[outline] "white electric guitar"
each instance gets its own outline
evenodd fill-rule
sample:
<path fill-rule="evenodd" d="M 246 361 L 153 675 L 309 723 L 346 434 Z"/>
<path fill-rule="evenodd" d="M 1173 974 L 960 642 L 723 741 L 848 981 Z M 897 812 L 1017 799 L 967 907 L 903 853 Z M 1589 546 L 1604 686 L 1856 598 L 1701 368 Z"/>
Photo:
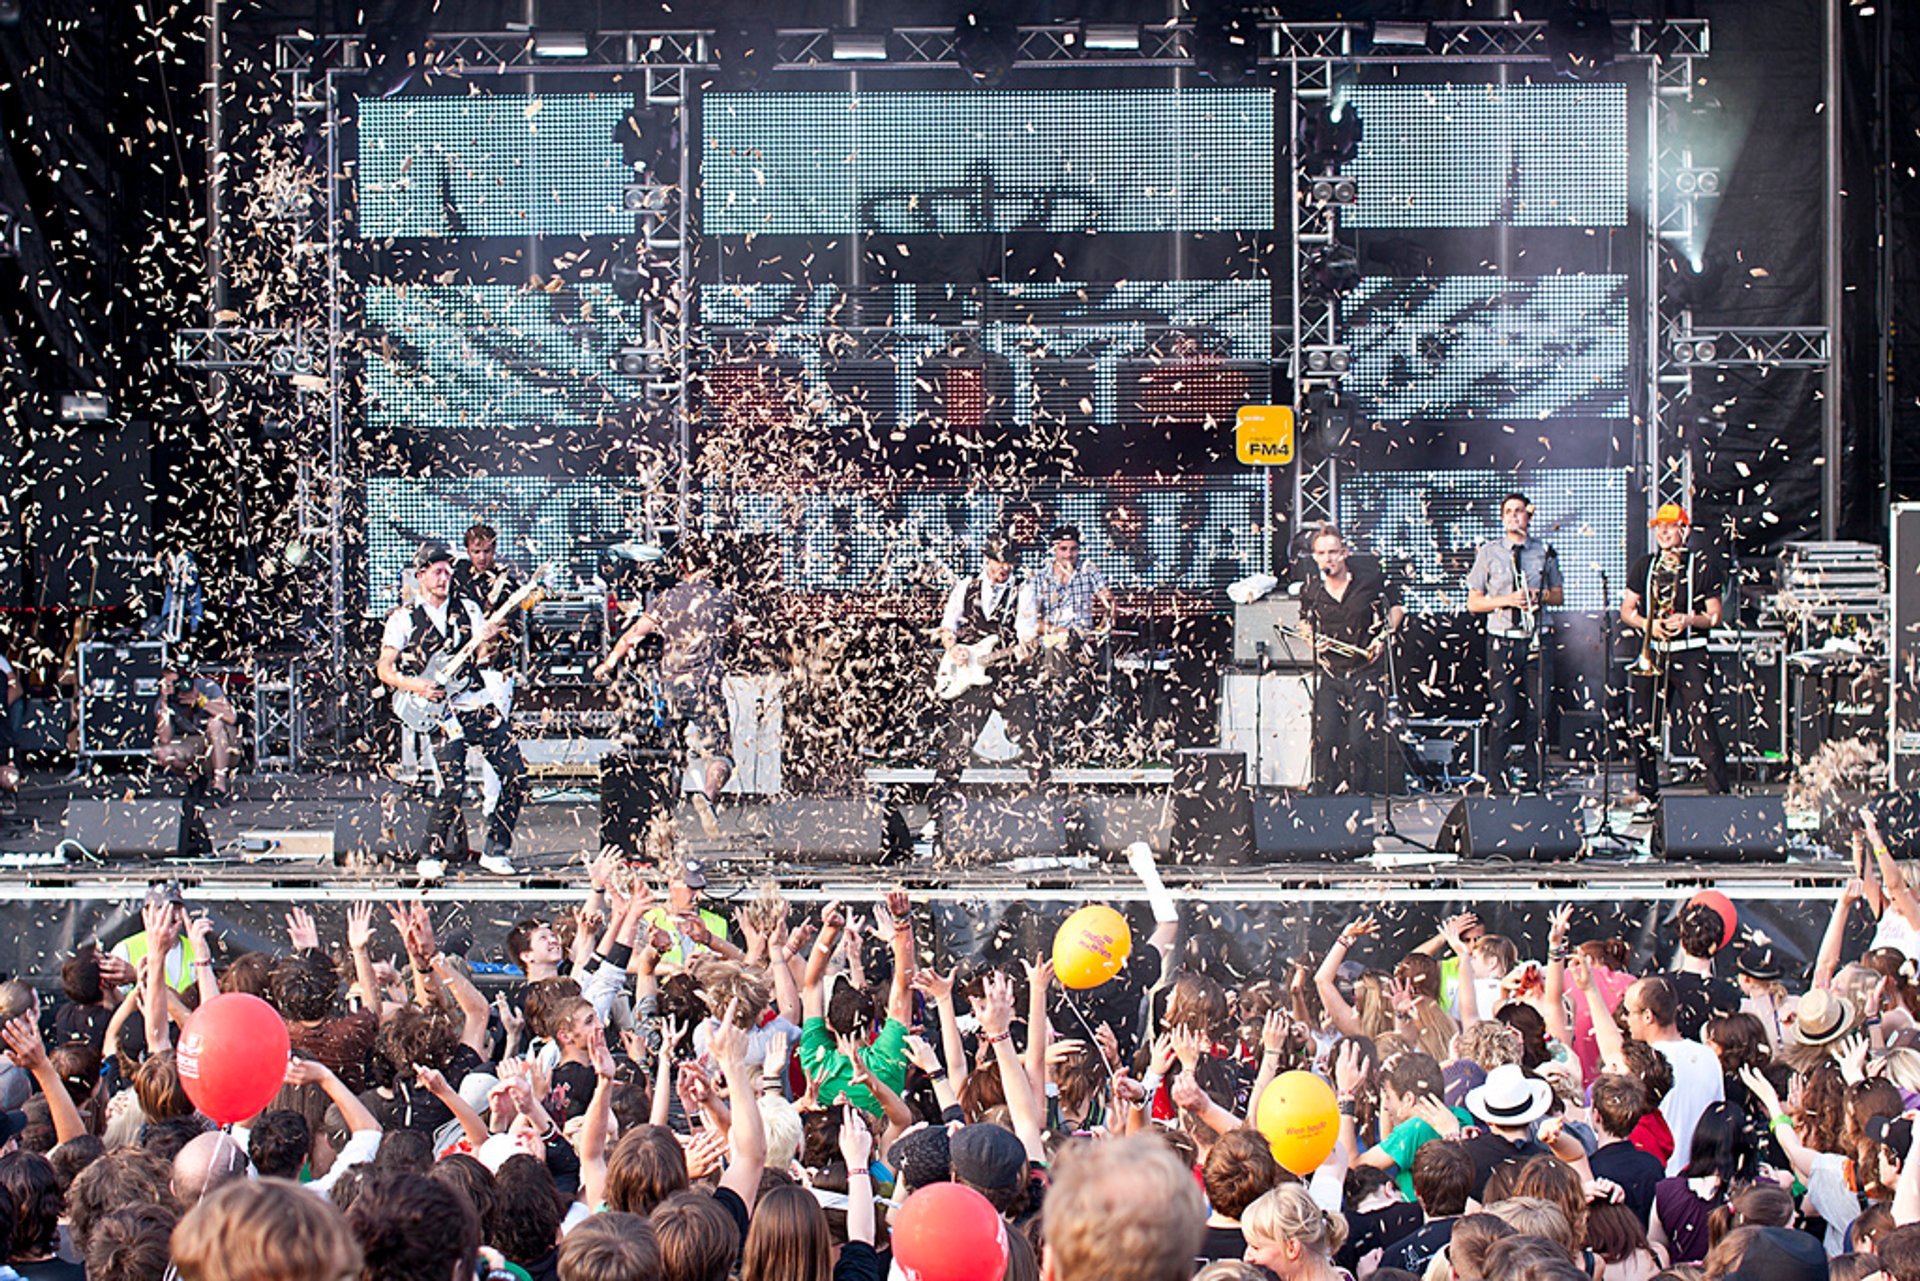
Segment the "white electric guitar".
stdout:
<path fill-rule="evenodd" d="M 430 658 L 421 676 L 445 691 L 444 697 L 434 698 L 409 690 L 395 690 L 392 707 L 397 718 L 410 729 L 423 734 L 432 733 L 451 719 L 450 699 L 468 690 L 471 682 L 462 671 L 481 646 L 487 628 L 506 619 L 516 610 L 533 608 L 547 593 L 546 581 L 554 566 L 550 564 L 541 567 L 485 620 L 485 624 L 458 651 L 437 653 Z"/>
<path fill-rule="evenodd" d="M 972 689 L 990 684 L 994 678 L 993 669 L 1006 663 L 1020 660 L 1024 656 L 1018 648 L 999 650 L 1000 638 L 996 635 L 989 635 L 971 644 L 957 645 L 954 650 L 943 655 L 934 678 L 934 693 L 941 701 L 952 701 Z M 1068 641 L 1068 633 L 1058 632 L 1041 637 L 1037 643 L 1046 648 L 1058 648 Z"/>

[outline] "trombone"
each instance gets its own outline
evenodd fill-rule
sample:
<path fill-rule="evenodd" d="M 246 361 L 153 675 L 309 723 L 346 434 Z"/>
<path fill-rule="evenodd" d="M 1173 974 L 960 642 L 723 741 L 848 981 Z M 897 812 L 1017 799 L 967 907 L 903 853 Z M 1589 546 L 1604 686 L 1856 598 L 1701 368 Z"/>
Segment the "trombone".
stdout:
<path fill-rule="evenodd" d="M 1653 623 L 1672 614 L 1676 608 L 1680 578 L 1681 556 L 1676 550 L 1670 549 L 1661 553 L 1652 573 L 1645 613 L 1647 622 L 1640 653 L 1629 669 L 1629 676 L 1659 680 L 1664 677 L 1669 660 L 1668 651 L 1654 649 Z"/>

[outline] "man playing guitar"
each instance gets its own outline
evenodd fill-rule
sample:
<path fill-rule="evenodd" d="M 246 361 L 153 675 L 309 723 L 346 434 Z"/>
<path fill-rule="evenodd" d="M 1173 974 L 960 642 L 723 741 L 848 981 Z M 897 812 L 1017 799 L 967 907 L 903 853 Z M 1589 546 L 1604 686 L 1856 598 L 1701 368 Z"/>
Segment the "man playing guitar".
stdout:
<path fill-rule="evenodd" d="M 1052 734 L 1068 727 L 1083 727 L 1089 718 L 1085 712 L 1092 695 L 1091 668 L 1097 659 L 1103 635 L 1111 630 L 1115 614 L 1115 601 L 1100 570 L 1080 564 L 1080 532 L 1075 525 L 1061 524 L 1050 533 L 1053 559 L 1045 572 L 1030 585 L 1040 638 L 1046 643 L 1040 654 L 1040 681 L 1035 706 Z"/>
<path fill-rule="evenodd" d="M 455 653 L 477 634 L 490 643 L 505 631 L 504 623 L 488 623 L 476 600 L 451 598 L 452 554 L 444 542 L 423 543 L 414 560 L 419 602 L 396 609 L 386 620 L 376 671 L 384 685 L 448 705 L 434 748 L 441 781 L 434 818 L 419 850 L 417 869 L 422 879 L 436 879 L 445 873 L 447 861 L 464 859 L 470 854 L 461 807 L 467 746 L 476 745 L 501 780 L 500 800 L 489 819 L 483 852 L 477 861 L 482 870 L 505 877 L 518 874 L 510 855 L 519 811 L 525 799 L 527 777 L 524 761 L 494 695 L 479 685 L 450 695 L 447 686 L 421 675 L 434 655 Z"/>
<path fill-rule="evenodd" d="M 1376 794 L 1385 789 L 1382 731 L 1386 706 L 1386 671 L 1381 659 L 1391 636 L 1405 616 L 1396 591 L 1372 561 L 1350 562 L 1348 546 L 1337 527 L 1325 523 L 1313 536 L 1310 547 L 1317 572 L 1309 575 L 1301 594 L 1304 633 L 1314 642 L 1318 671 L 1313 700 L 1313 785 L 1316 793 Z"/>
<path fill-rule="evenodd" d="M 492 616 L 521 584 L 521 576 L 514 566 L 497 561 L 497 530 L 484 523 L 474 523 L 463 537 L 468 559 L 454 563 L 449 594 L 454 601 L 470 599 L 478 604 L 483 615 Z M 515 680 L 513 654 L 524 628 L 523 613 L 514 610 L 503 623 L 503 634 L 497 642 L 488 645 L 482 661 L 483 679 L 503 717 L 510 719 Z M 483 812 L 489 819 L 496 810 L 502 790 L 500 777 L 474 744 L 469 752 L 470 763 L 476 757 L 481 768 Z"/>
<path fill-rule="evenodd" d="M 949 718 L 928 803 L 937 811 L 941 801 L 953 795 L 977 737 L 993 711 L 1001 712 L 1009 737 L 1024 750 L 1034 786 L 1043 785 L 1049 770 L 1046 753 L 1037 738 L 1030 680 L 1024 668 L 1036 648 L 1038 621 L 1032 596 L 1015 577 L 1015 553 L 1005 538 L 994 538 L 983 547 L 981 572 L 956 584 L 947 598 L 938 635 L 946 651 L 946 668 L 957 674 L 961 691 L 949 700 Z"/>

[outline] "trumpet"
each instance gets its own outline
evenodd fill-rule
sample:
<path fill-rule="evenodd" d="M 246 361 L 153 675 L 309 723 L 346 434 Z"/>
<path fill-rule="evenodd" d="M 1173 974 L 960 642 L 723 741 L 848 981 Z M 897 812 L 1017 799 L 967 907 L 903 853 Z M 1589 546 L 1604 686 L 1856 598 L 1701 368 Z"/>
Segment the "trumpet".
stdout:
<path fill-rule="evenodd" d="M 1647 624 L 1640 653 L 1629 669 L 1629 676 L 1659 679 L 1665 675 L 1668 659 L 1667 651 L 1654 649 L 1653 622 L 1673 613 L 1677 603 L 1682 555 L 1677 549 L 1663 550 L 1654 566 L 1649 587 L 1649 596 L 1646 607 Z"/>
<path fill-rule="evenodd" d="M 1373 657 L 1370 647 L 1356 645 L 1333 638 L 1315 634 L 1301 628 L 1278 625 L 1282 634 L 1314 644 L 1318 649 L 1356 659 L 1369 660 Z"/>

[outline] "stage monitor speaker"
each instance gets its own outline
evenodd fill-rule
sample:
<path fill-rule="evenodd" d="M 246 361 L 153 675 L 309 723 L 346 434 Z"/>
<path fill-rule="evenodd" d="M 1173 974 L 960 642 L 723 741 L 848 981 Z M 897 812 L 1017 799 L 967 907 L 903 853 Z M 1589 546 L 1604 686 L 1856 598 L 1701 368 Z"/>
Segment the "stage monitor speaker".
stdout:
<path fill-rule="evenodd" d="M 1580 854 L 1583 841 L 1577 800 L 1546 796 L 1519 796 L 1515 797 L 1467 797 L 1457 802 L 1443 823 L 1437 839 L 1437 849 L 1470 858 L 1500 858 L 1546 862 L 1569 860 Z"/>
<path fill-rule="evenodd" d="M 1170 830 L 1169 808 L 1165 793 L 1121 794 L 1088 792 L 1081 795 L 1087 843 L 1094 849 L 1106 853 L 1120 853 L 1135 842 L 1146 842 L 1157 858 L 1167 855 Z"/>
<path fill-rule="evenodd" d="M 1282 792 L 1257 793 L 1253 800 L 1255 862 L 1276 863 L 1311 861 L 1354 861 L 1374 852 L 1373 803 L 1370 797 L 1314 797 Z"/>
<path fill-rule="evenodd" d="M 132 800 L 105 800 L 75 799 L 68 803 L 63 836 L 102 858 L 189 857 L 211 854 L 211 841 L 197 811 L 190 814 L 181 799 L 156 798 Z"/>
<path fill-rule="evenodd" d="M 420 857 L 432 825 L 434 802 L 428 798 L 398 789 L 385 792 L 371 800 L 352 801 L 342 806 L 335 819 L 333 835 L 333 860 L 336 865 L 374 861 L 410 862 Z"/>
<path fill-rule="evenodd" d="M 1048 796 L 1014 796 L 964 795 L 947 800 L 939 815 L 942 853 L 956 862 L 984 862 L 1039 855 L 1058 855 L 1065 851 L 1063 826 L 1057 804 Z"/>
<path fill-rule="evenodd" d="M 1241 864 L 1251 861 L 1252 833 L 1252 797 L 1247 782 L 1244 752 L 1196 748 L 1177 751 L 1173 782 L 1173 816 L 1169 847 L 1176 861 L 1190 863 Z"/>
<path fill-rule="evenodd" d="M 1785 862 L 1788 856 L 1784 799 L 1778 796 L 1669 796 L 1661 800 L 1654 824 L 1652 850 L 1656 856 L 1671 861 L 1693 860 L 1711 862 Z"/>
<path fill-rule="evenodd" d="M 832 861 L 866 865 L 886 863 L 904 859 L 911 854 L 912 838 L 900 809 L 894 807 L 882 808 L 862 798 L 830 797 L 783 798 L 770 803 L 765 812 L 771 850 L 776 857 L 804 861 Z"/>
<path fill-rule="evenodd" d="M 673 777 L 678 773 L 678 753 L 621 751 L 602 757 L 600 772 L 600 841 L 602 848 L 611 849 L 630 858 L 644 857 L 649 819 L 668 804 Z"/>

